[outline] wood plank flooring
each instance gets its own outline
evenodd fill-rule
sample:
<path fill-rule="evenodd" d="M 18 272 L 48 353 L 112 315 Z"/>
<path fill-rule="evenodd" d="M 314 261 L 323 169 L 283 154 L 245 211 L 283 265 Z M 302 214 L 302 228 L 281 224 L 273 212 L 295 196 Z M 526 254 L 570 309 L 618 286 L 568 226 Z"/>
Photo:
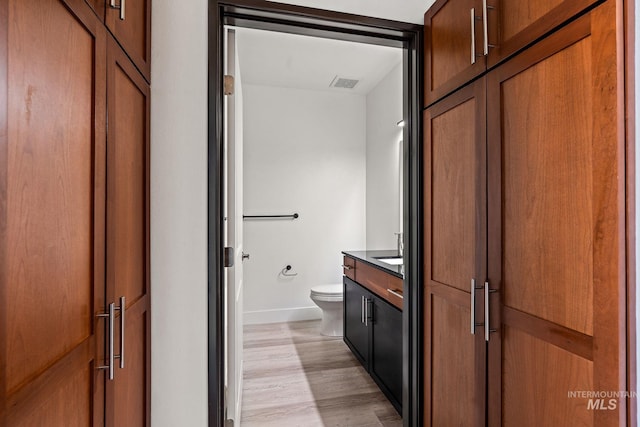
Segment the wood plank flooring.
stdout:
<path fill-rule="evenodd" d="M 315 427 L 328 426 L 361 427 L 377 426 L 394 427 L 402 426 L 402 419 L 340 338 L 332 338 L 319 335 L 320 320 L 262 325 L 246 325 L 244 331 L 244 381 L 241 425 L 245 427 L 294 426 Z"/>

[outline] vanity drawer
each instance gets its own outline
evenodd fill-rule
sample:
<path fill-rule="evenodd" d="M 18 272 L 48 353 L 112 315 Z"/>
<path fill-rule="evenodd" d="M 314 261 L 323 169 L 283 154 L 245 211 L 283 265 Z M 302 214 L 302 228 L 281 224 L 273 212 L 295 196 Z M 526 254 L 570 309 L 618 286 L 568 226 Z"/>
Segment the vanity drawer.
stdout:
<path fill-rule="evenodd" d="M 403 295 L 403 279 L 385 272 L 366 263 L 355 260 L 355 281 L 359 283 L 380 297 L 384 299 L 396 307 L 402 310 L 402 298 L 394 294 Z"/>
<path fill-rule="evenodd" d="M 356 260 L 350 257 L 344 256 L 343 259 L 343 274 L 350 279 L 355 281 L 356 279 Z"/>

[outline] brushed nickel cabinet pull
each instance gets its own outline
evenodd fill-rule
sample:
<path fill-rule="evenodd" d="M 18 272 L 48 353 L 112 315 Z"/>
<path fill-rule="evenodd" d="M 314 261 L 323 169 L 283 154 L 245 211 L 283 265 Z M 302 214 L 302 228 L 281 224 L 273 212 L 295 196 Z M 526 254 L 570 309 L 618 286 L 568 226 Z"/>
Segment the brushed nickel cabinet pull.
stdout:
<path fill-rule="evenodd" d="M 484 324 L 475 322 L 476 314 L 476 290 L 482 289 L 482 286 L 476 286 L 476 281 L 473 277 L 471 280 L 471 289 L 470 304 L 471 308 L 470 312 L 470 326 L 471 334 L 475 336 L 475 330 L 477 326 L 481 326 Z"/>
<path fill-rule="evenodd" d="M 483 23 L 483 36 L 484 40 L 483 45 L 483 50 L 484 56 L 487 56 L 489 47 L 488 44 L 488 28 L 487 7 L 487 0 L 483 0 L 483 13 L 482 17 Z"/>
<path fill-rule="evenodd" d="M 126 308 L 125 301 L 125 297 L 121 295 L 120 300 L 120 306 L 116 309 L 120 309 L 120 354 L 116 357 L 119 358 L 119 366 L 122 370 L 125 366 L 125 312 Z"/>
<path fill-rule="evenodd" d="M 365 326 L 368 326 L 369 314 L 369 298 L 365 298 L 365 322 Z"/>
<path fill-rule="evenodd" d="M 96 367 L 97 369 L 108 370 L 108 379 L 113 381 L 114 377 L 114 361 L 115 357 L 114 350 L 114 327 L 115 307 L 115 303 L 110 303 L 108 307 L 108 312 L 99 314 L 98 313 L 97 317 L 102 318 L 107 318 L 108 326 L 108 364 Z"/>
<path fill-rule="evenodd" d="M 121 20 L 125 20 L 125 14 L 126 0 L 121 0 L 120 5 L 116 5 L 116 4 L 115 0 L 110 0 L 110 5 L 109 3 L 110 8 L 119 10 L 119 19 Z"/>
<path fill-rule="evenodd" d="M 490 316 L 489 312 L 490 306 L 489 295 L 498 291 L 489 288 L 489 282 L 485 281 L 484 285 L 485 297 L 485 320 L 484 324 L 485 328 L 485 339 L 488 343 L 490 339 L 490 332 L 496 332 L 496 330 L 490 328 Z"/>
<path fill-rule="evenodd" d="M 351 270 L 353 267 L 348 265 L 344 265 L 343 263 L 342 267 L 347 270 Z"/>
<path fill-rule="evenodd" d="M 475 13 L 475 8 L 471 8 L 470 12 L 471 22 L 471 65 L 475 64 L 476 60 L 476 52 L 475 43 L 476 45 L 475 36 L 475 22 L 476 18 Z"/>
<path fill-rule="evenodd" d="M 399 294 L 401 293 L 394 291 L 396 290 L 388 289 L 387 288 L 387 292 L 392 294 L 399 298 L 403 299 L 403 294 Z"/>
<path fill-rule="evenodd" d="M 361 323 L 365 324 L 365 297 L 363 296 L 361 296 Z"/>
<path fill-rule="evenodd" d="M 483 0 L 483 14 L 482 18 L 483 22 L 483 38 L 484 36 L 483 50 L 484 56 L 487 56 L 489 52 L 489 47 L 493 48 L 496 46 L 488 43 L 488 9 L 495 9 L 491 6 L 487 6 L 487 0 Z"/>

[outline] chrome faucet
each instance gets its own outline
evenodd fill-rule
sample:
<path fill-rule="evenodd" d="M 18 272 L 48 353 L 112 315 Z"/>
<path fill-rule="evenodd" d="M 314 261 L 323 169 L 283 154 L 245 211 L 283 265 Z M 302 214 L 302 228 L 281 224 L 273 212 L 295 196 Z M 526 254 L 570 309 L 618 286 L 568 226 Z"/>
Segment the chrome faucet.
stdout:
<path fill-rule="evenodd" d="M 396 232 L 395 235 L 397 235 L 397 244 L 398 256 L 402 257 L 403 255 L 404 250 L 403 233 L 401 232 Z"/>

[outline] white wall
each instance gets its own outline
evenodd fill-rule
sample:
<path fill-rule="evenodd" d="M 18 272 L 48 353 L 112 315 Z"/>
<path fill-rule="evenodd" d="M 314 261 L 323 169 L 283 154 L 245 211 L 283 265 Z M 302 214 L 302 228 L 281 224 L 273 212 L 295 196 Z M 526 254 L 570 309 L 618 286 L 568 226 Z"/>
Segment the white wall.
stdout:
<path fill-rule="evenodd" d="M 320 318 L 320 312 L 309 298 L 310 287 L 318 284 L 341 283 L 342 250 L 365 249 L 365 97 L 358 95 L 250 85 L 245 83 L 243 88 L 244 106 L 244 208 L 246 215 L 300 213 L 297 220 L 248 220 L 244 222 L 244 248 L 251 258 L 244 262 L 245 322 L 253 323 Z M 279 273 L 289 263 L 297 277 L 283 277 Z"/>
<path fill-rule="evenodd" d="M 207 156 L 207 0 L 189 0 L 188 5 L 172 0 L 154 0 L 152 14 L 151 156 L 151 319 L 152 337 L 151 420 L 154 427 L 172 427 L 179 426 L 202 427 L 207 424 Z"/>
<path fill-rule="evenodd" d="M 401 120 L 403 112 L 402 105 L 403 92 L 402 73 L 402 63 L 400 63 L 367 95 L 366 100 L 367 115 L 366 122 L 367 141 L 366 146 L 366 212 L 367 224 L 366 231 L 367 249 L 393 249 L 397 247 L 397 238 L 393 233 L 402 231 L 400 221 L 400 142 L 402 138 L 402 128 L 397 127 L 397 122 Z"/>
<path fill-rule="evenodd" d="M 154 0 L 152 12 L 151 195 L 152 366 L 152 423 L 154 427 L 183 425 L 193 427 L 207 426 L 207 288 L 206 265 L 207 91 L 207 0 Z M 381 7 L 370 6 L 370 2 L 359 1 L 357 14 L 375 16 Z M 387 18 L 420 23 L 425 9 L 412 12 L 408 20 L 388 13 Z M 386 10 L 406 10 L 388 1 Z M 304 5 L 304 0 L 295 0 L 288 3 Z M 335 0 L 334 6 L 343 2 Z"/>

